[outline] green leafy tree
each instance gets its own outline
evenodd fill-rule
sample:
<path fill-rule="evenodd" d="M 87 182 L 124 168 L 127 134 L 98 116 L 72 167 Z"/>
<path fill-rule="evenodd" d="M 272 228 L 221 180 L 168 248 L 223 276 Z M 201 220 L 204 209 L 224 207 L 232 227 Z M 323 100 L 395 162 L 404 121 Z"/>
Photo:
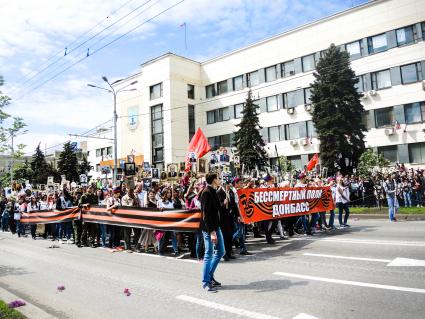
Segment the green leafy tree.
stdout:
<path fill-rule="evenodd" d="M 286 156 L 280 156 L 278 160 L 279 169 L 280 169 L 282 174 L 290 173 L 291 175 L 294 171 L 295 173 L 296 167 L 290 162 L 292 161 L 288 160 Z"/>
<path fill-rule="evenodd" d="M 31 166 L 27 159 L 25 159 L 25 162 L 20 164 L 16 165 L 14 172 L 14 177 L 16 181 L 21 182 L 25 181 L 26 180 L 32 181 L 33 172 L 31 168 Z"/>
<path fill-rule="evenodd" d="M 342 52 L 333 44 L 332 44 L 318 63 L 314 74 L 315 80 L 312 86 L 312 93 L 311 100 L 314 106 L 312 117 L 320 142 L 320 156 L 322 165 L 328 168 L 330 173 L 340 170 L 343 174 L 350 173 L 357 167 L 360 156 L 365 151 L 364 138 L 364 132 L 366 129 L 362 122 L 362 114 L 364 110 L 360 100 L 360 95 L 357 91 L 355 86 L 358 82 L 354 72 L 351 68 L 348 53 Z"/>
<path fill-rule="evenodd" d="M 78 169 L 79 174 L 87 174 L 92 168 L 92 167 L 87 159 L 87 156 L 83 156 L 82 160 L 79 164 Z"/>
<path fill-rule="evenodd" d="M 40 143 L 36 148 L 35 152 L 32 157 L 31 164 L 30 162 L 31 169 L 33 173 L 32 183 L 35 184 L 46 184 L 47 182 L 48 173 L 47 168 L 48 168 L 48 164 L 43 153 L 40 148 Z"/>
<path fill-rule="evenodd" d="M 78 172 L 79 166 L 76 151 L 76 147 L 70 142 L 64 143 L 63 150 L 59 155 L 58 166 L 58 170 L 61 175 L 65 175 L 67 180 L 72 181 L 79 181 L 79 176 Z"/>
<path fill-rule="evenodd" d="M 253 103 L 251 91 L 249 91 L 242 114 L 243 116 L 240 123 L 236 126 L 239 128 L 235 135 L 233 140 L 237 155 L 240 157 L 240 163 L 244 165 L 245 169 L 252 170 L 257 167 L 261 169 L 267 166 L 267 154 L 265 148 L 265 143 L 260 133 L 261 127 L 259 123 L 258 110 L 259 106 Z"/>
<path fill-rule="evenodd" d="M 359 163 L 357 168 L 357 172 L 360 176 L 365 177 L 370 177 L 372 173 L 378 172 L 382 173 L 384 168 L 390 166 L 390 161 L 382 156 L 384 155 L 373 152 L 370 148 L 361 155 L 359 159 Z"/>

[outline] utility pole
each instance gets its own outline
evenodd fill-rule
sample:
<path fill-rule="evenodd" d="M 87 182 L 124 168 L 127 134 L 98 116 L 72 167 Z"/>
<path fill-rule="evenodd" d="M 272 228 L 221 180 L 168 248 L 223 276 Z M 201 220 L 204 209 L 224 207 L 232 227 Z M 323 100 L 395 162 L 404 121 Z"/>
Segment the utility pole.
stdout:
<path fill-rule="evenodd" d="M 14 158 L 14 133 L 12 133 L 11 136 L 11 164 L 10 171 L 11 185 L 12 187 L 13 181 L 13 174 Z"/>

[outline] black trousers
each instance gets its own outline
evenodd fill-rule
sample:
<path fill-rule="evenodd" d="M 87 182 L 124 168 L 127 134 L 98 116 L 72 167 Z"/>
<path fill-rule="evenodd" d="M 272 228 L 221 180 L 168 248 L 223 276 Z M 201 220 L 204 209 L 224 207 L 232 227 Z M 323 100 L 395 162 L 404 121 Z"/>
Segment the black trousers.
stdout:
<path fill-rule="evenodd" d="M 230 257 L 232 252 L 232 247 L 233 239 L 232 241 L 233 235 L 233 225 L 232 225 L 230 220 L 226 220 L 226 221 L 222 223 L 223 224 L 219 226 L 222 232 L 224 243 L 225 250 L 225 254 L 224 257 Z"/>

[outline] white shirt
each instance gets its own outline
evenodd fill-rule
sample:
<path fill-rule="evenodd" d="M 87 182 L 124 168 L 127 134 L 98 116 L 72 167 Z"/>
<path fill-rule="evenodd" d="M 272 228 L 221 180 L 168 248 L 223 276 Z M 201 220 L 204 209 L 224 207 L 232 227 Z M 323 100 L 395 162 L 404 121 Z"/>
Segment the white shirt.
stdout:
<path fill-rule="evenodd" d="M 350 195 L 349 188 L 338 184 L 336 188 L 336 200 L 335 198 L 336 203 L 342 203 L 344 204 L 349 202 Z"/>

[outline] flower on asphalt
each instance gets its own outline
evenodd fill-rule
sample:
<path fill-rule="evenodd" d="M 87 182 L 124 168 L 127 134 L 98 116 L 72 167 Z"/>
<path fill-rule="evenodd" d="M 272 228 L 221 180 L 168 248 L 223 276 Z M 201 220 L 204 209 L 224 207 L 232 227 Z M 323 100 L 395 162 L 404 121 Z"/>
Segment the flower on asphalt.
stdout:
<path fill-rule="evenodd" d="M 17 300 L 10 302 L 8 305 L 9 308 L 15 308 L 20 307 L 26 305 L 26 303 L 24 301 L 20 300 Z"/>
<path fill-rule="evenodd" d="M 65 290 L 65 286 L 61 285 L 60 284 L 57 288 L 58 291 L 61 292 Z"/>

